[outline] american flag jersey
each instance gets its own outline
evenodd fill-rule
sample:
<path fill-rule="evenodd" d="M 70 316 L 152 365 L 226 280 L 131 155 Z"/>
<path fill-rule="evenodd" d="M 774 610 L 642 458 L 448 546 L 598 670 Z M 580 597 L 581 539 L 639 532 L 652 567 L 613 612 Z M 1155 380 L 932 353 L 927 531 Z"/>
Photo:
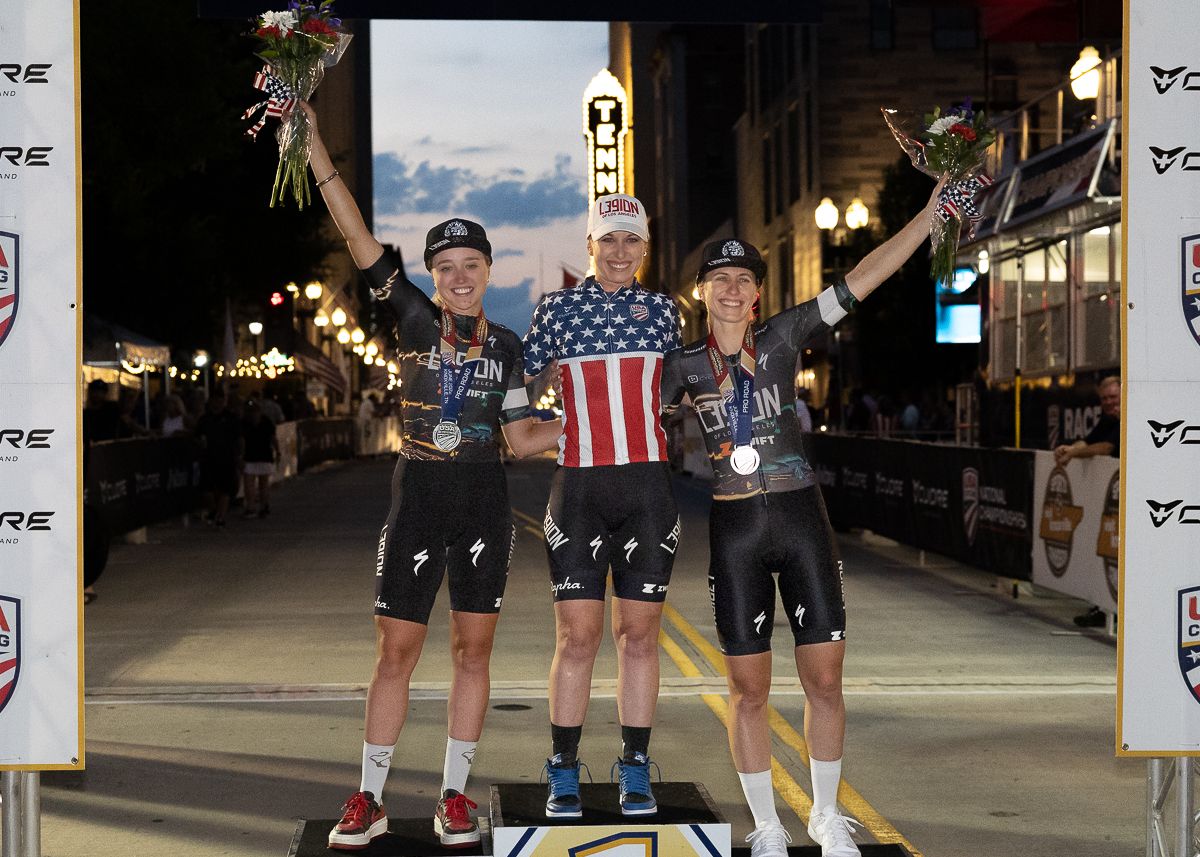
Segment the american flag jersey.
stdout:
<path fill-rule="evenodd" d="M 564 431 L 559 441 L 559 464 L 572 468 L 667 460 L 666 439 L 660 423 L 660 384 L 663 355 L 680 346 L 678 311 L 670 297 L 645 290 L 636 282 L 609 294 L 591 276 L 577 286 L 545 294 L 537 308 L 524 343 L 525 375 L 537 375 L 556 358 L 562 374 L 561 399 L 564 412 Z"/>

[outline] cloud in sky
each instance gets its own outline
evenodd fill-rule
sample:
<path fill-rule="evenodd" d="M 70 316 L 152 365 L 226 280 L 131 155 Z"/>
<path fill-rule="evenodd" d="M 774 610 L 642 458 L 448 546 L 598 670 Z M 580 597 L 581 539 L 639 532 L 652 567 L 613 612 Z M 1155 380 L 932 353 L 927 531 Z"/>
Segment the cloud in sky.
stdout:
<path fill-rule="evenodd" d="M 413 167 L 400 153 L 386 152 L 375 155 L 375 211 L 382 216 L 416 213 L 459 211 L 465 216 L 478 218 L 487 227 L 511 225 L 527 228 L 541 227 L 561 218 L 573 217 L 586 209 L 586 200 L 578 176 L 570 174 L 570 156 L 558 155 L 552 171 L 532 180 L 525 179 L 521 171 L 507 170 L 498 175 L 482 175 L 469 168 L 434 165 L 426 159 Z"/>

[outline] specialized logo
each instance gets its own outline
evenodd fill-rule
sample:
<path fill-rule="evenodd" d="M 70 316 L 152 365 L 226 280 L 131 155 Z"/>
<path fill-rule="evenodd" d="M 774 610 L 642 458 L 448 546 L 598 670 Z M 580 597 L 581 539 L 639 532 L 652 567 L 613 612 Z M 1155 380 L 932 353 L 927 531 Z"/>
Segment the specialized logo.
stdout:
<path fill-rule="evenodd" d="M 1200 234 L 1182 238 L 1182 300 L 1184 317 L 1190 332 L 1197 345 L 1200 345 Z"/>
<path fill-rule="evenodd" d="M 623 547 L 626 552 L 626 559 L 627 563 L 630 562 L 632 553 L 639 545 L 639 542 L 632 536 L 627 543 Z"/>
<path fill-rule="evenodd" d="M 470 549 L 470 553 L 474 556 L 472 561 L 473 567 L 477 567 L 478 563 L 478 559 L 485 547 L 485 544 L 480 537 Z"/>
<path fill-rule="evenodd" d="M 1178 524 L 1200 524 L 1200 505 L 1189 505 L 1183 506 L 1183 500 L 1178 500 L 1163 502 L 1148 499 L 1145 503 L 1149 506 L 1151 521 L 1155 528 L 1160 528 L 1174 518 L 1177 507 L 1179 511 L 1177 520 Z"/>
<path fill-rule="evenodd" d="M 761 635 L 761 625 L 765 622 L 766 616 L 765 611 L 762 611 L 754 620 L 755 627 L 757 633 Z"/>
<path fill-rule="evenodd" d="M 21 645 L 20 641 L 21 629 L 20 600 L 14 597 L 0 595 L 0 714 L 14 694 L 19 675 L 21 660 Z"/>
<path fill-rule="evenodd" d="M 413 570 L 414 572 L 414 576 L 419 576 L 419 569 L 429 558 L 428 551 L 427 549 L 423 549 L 412 556 L 415 563 Z"/>
<path fill-rule="evenodd" d="M 1181 673 L 1194 700 L 1200 703 L 1200 586 L 1178 590 L 1178 659 Z"/>
<path fill-rule="evenodd" d="M 588 544 L 593 548 L 592 555 L 594 562 L 597 558 L 598 551 L 603 545 L 603 540 L 601 536 L 598 535 Z"/>
<path fill-rule="evenodd" d="M 1074 532 L 1082 520 L 1084 508 L 1073 504 L 1072 490 L 1069 478 L 1065 470 L 1056 466 L 1050 474 L 1045 488 L 1039 534 L 1044 543 L 1046 558 L 1051 571 L 1057 577 L 1062 577 L 1067 571 L 1072 549 Z"/>
<path fill-rule="evenodd" d="M 1153 80 L 1157 93 L 1161 95 L 1167 92 L 1178 82 L 1182 79 L 1181 90 L 1200 90 L 1200 71 L 1189 71 L 1186 65 L 1170 69 L 1165 69 L 1155 66 L 1149 66 L 1150 70 L 1153 76 Z"/>
<path fill-rule="evenodd" d="M 447 238 L 458 237 L 464 237 L 468 235 L 467 227 L 461 221 L 455 220 L 450 222 L 444 230 L 444 234 Z"/>
<path fill-rule="evenodd" d="M 1114 601 L 1118 598 L 1119 530 L 1119 502 L 1120 496 L 1119 471 L 1111 477 L 1107 490 L 1098 535 L 1096 552 L 1103 562 L 1107 586 Z"/>
<path fill-rule="evenodd" d="M 979 472 L 977 468 L 969 467 L 962 470 L 962 500 L 964 531 L 969 546 L 973 546 L 978 526 L 980 505 L 979 500 Z"/>
<path fill-rule="evenodd" d="M 0 63 L 0 78 L 15 84 L 48 84 L 48 72 L 54 65 L 49 63 L 34 63 L 25 65 L 10 63 Z"/>
<path fill-rule="evenodd" d="M 644 322 L 650 317 L 650 309 L 645 304 L 634 304 L 630 309 L 630 315 L 634 320 Z"/>
<path fill-rule="evenodd" d="M 740 242 L 735 240 L 731 240 L 724 243 L 721 251 L 723 256 L 732 257 L 739 257 L 745 255 L 744 249 Z"/>
<path fill-rule="evenodd" d="M 20 291 L 19 269 L 19 235 L 0 231 L 0 347 L 14 327 Z"/>
<path fill-rule="evenodd" d="M 1152 163 L 1158 175 L 1162 175 L 1172 168 L 1187 148 L 1182 146 L 1169 149 L 1164 149 L 1157 147 L 1149 146 L 1152 157 Z M 1187 151 L 1182 160 L 1181 169 L 1185 171 L 1195 171 L 1200 170 L 1200 151 Z"/>
<path fill-rule="evenodd" d="M 802 628 L 803 624 L 804 613 L 806 612 L 806 608 L 801 605 L 797 605 L 794 615 L 798 622 L 798 626 Z"/>

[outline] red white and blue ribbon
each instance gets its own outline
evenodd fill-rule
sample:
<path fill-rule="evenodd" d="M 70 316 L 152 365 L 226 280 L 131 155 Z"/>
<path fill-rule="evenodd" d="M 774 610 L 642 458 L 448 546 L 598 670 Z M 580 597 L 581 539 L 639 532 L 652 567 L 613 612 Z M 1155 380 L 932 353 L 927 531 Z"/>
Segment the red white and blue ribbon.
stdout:
<path fill-rule="evenodd" d="M 937 214 L 944 223 L 956 217 L 960 219 L 965 215 L 969 224 L 967 239 L 973 238 L 976 224 L 982 219 L 982 213 L 975 205 L 974 198 L 977 194 L 994 183 L 994 179 L 983 173 L 974 177 L 949 183 L 939 192 Z"/>
<path fill-rule="evenodd" d="M 255 139 L 265 124 L 268 117 L 280 117 L 287 111 L 294 107 L 297 101 L 297 95 L 278 77 L 272 74 L 270 65 L 264 65 L 261 71 L 256 73 L 253 86 L 268 95 L 267 99 L 254 105 L 244 112 L 241 119 L 248 119 L 261 108 L 265 107 L 265 111 L 255 124 L 244 133 Z"/>

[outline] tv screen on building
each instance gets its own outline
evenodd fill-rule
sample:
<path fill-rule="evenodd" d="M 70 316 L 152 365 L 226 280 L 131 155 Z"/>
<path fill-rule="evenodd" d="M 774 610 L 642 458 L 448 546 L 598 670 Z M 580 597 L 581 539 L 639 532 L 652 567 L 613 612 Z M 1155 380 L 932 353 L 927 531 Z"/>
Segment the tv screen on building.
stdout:
<path fill-rule="evenodd" d="M 935 284 L 936 294 L 935 305 L 936 319 L 935 330 L 936 342 L 940 344 L 978 344 L 981 340 L 981 314 L 977 281 L 978 275 L 974 268 L 969 266 L 956 268 L 952 281 L 942 280 Z"/>

